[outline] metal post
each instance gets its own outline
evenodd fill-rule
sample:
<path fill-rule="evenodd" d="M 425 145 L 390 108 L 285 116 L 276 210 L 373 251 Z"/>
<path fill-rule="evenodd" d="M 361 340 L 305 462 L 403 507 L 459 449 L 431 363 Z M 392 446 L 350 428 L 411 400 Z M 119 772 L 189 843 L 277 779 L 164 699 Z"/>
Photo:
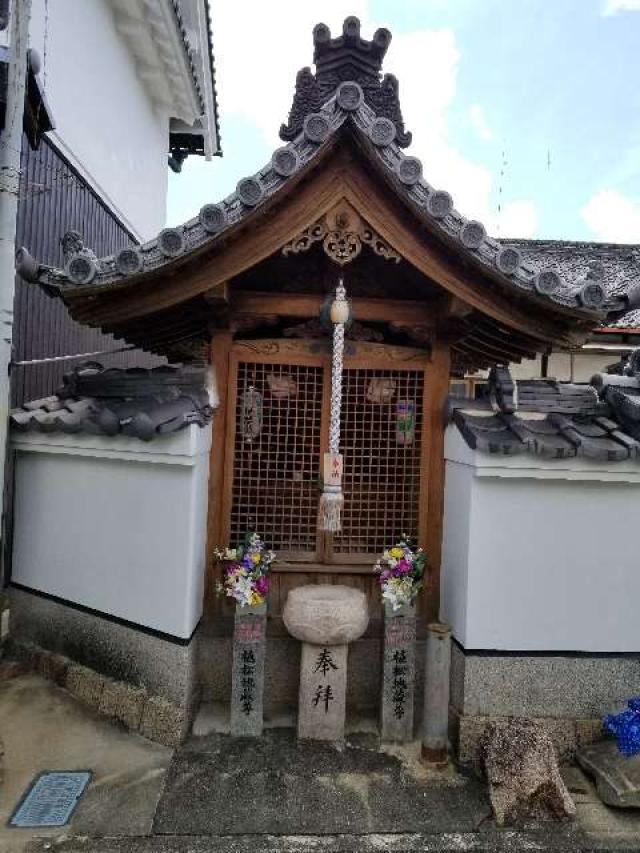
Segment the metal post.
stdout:
<path fill-rule="evenodd" d="M 438 766 L 446 766 L 448 759 L 448 732 L 451 648 L 451 630 L 448 626 L 438 623 L 432 623 L 427 626 L 427 633 L 422 745 L 422 757 L 425 762 Z"/>
<path fill-rule="evenodd" d="M 15 283 L 15 241 L 20 179 L 20 169 L 29 27 L 31 12 L 31 0 L 13 0 L 10 11 L 8 57 L 9 61 L 5 126 L 0 136 L 0 472 L 4 472 L 5 467 L 10 393 L 10 366 L 12 351 L 13 314 Z M 4 512 L 4 493 L 0 486 L 0 519 Z"/>

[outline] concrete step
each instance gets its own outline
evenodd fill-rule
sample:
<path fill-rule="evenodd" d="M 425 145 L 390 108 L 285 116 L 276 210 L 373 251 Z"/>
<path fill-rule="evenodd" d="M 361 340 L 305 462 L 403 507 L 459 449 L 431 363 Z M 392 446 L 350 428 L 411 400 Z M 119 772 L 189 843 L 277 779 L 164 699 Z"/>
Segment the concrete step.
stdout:
<path fill-rule="evenodd" d="M 571 833 L 552 825 L 546 830 L 522 832 L 492 830 L 487 832 L 428 834 L 309 835 L 284 836 L 260 835 L 204 836 L 165 836 L 105 838 L 64 838 L 56 841 L 40 839 L 35 841 L 25 849 L 25 853 L 214 853 L 315 853 L 467 853 L 520 853 L 525 850 L 541 853 L 600 853 L 636 849 L 631 847 L 600 847 L 578 839 Z"/>

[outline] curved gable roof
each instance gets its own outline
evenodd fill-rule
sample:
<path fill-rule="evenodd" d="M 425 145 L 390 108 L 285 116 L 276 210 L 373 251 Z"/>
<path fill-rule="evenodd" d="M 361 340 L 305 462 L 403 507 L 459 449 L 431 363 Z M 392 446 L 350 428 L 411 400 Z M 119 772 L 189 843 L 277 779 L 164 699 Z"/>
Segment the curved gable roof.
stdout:
<path fill-rule="evenodd" d="M 37 264 L 24 249 L 19 253 L 18 270 L 22 275 L 64 299 L 76 319 L 119 332 L 118 323 L 170 307 L 211 288 L 211 277 L 204 275 L 182 288 L 179 274 L 208 259 L 220 261 L 238 235 L 262 220 L 261 216 L 281 203 L 294 206 L 299 184 L 328 161 L 346 132 L 354 136 L 364 157 L 393 199 L 410 210 L 417 245 L 425 235 L 448 249 L 446 253 L 475 276 L 465 292 L 455 294 L 472 301 L 481 290 L 493 300 L 529 301 L 535 308 L 566 325 L 572 318 L 577 327 L 589 328 L 603 321 L 611 307 L 619 310 L 620 296 L 610 297 L 601 281 L 567 277 L 523 254 L 516 245 L 504 245 L 490 237 L 480 222 L 467 219 L 455 209 L 449 192 L 432 187 L 424 177 L 419 159 L 402 151 L 407 136 L 389 116 L 376 114 L 364 89 L 357 80 L 342 80 L 319 110 L 307 113 L 297 136 L 275 151 L 266 166 L 238 182 L 235 192 L 216 204 L 206 204 L 198 215 L 180 227 L 163 229 L 158 237 L 141 246 L 124 249 L 116 255 L 98 259 L 76 239 L 67 255 L 65 269 L 55 269 Z M 254 264 L 283 245 L 295 235 L 272 228 L 274 243 L 255 239 L 256 247 L 248 256 Z M 315 199 L 316 208 L 298 209 L 297 230 L 303 230 L 322 214 L 322 198 Z M 518 312 L 503 306 L 495 316 L 503 322 L 516 321 Z M 147 284 L 160 281 L 153 306 L 141 297 L 148 292 Z M 417 248 L 407 259 L 420 268 L 423 258 Z M 435 279 L 447 289 L 447 277 L 437 265 Z M 368 221 L 367 199 L 360 199 L 359 211 Z M 434 263 L 421 267 L 429 275 Z M 389 244 L 402 253 L 390 235 Z M 232 275 L 242 271 L 228 266 Z"/>
<path fill-rule="evenodd" d="M 69 288 L 78 293 L 95 294 L 104 287 L 127 286 L 149 277 L 155 277 L 172 267 L 181 266 L 194 252 L 198 255 L 222 240 L 229 229 L 247 218 L 273 196 L 281 193 L 303 167 L 312 164 L 345 123 L 350 122 L 370 145 L 368 149 L 388 175 L 397 195 L 417 212 L 423 225 L 469 260 L 506 285 L 566 308 L 600 312 L 604 307 L 607 295 L 590 292 L 584 281 L 564 278 L 556 270 L 541 266 L 533 259 L 524 259 L 520 250 L 513 245 L 504 245 L 490 237 L 481 222 L 467 219 L 455 209 L 451 195 L 430 185 L 423 176 L 421 162 L 414 156 L 405 154 L 396 142 L 394 124 L 388 119 L 378 117 L 364 101 L 359 83 L 345 82 L 319 112 L 307 115 L 302 132 L 290 143 L 276 150 L 268 163 L 256 173 L 239 181 L 236 191 L 218 203 L 205 205 L 198 215 L 180 227 L 163 229 L 156 238 L 140 246 L 121 250 L 118 254 L 99 259 L 90 257 L 89 253 L 72 255 L 63 270 L 40 266 L 35 275 L 23 265 L 18 267 L 21 274 L 64 293 Z"/>

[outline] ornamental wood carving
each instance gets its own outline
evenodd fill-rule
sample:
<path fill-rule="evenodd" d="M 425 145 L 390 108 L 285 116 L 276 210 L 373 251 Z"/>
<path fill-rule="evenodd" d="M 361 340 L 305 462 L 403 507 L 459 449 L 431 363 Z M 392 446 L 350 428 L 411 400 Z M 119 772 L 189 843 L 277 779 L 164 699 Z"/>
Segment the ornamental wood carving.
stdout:
<path fill-rule="evenodd" d="M 260 358 L 293 359 L 306 356 L 326 358 L 330 356 L 329 349 L 318 349 L 318 341 L 286 338 L 274 338 L 270 339 L 240 340 L 233 341 L 233 349 L 241 360 L 248 360 L 251 356 Z M 381 362 L 398 365 L 419 363 L 423 364 L 431 358 L 430 349 L 399 346 L 373 342 L 353 342 L 353 355 L 369 362 Z"/>
<path fill-rule="evenodd" d="M 308 251 L 316 243 L 322 241 L 323 249 L 329 258 L 342 267 L 354 260 L 361 253 L 363 244 L 369 245 L 373 252 L 383 258 L 397 263 L 401 262 L 401 257 L 375 230 L 365 223 L 353 207 L 344 201 L 323 217 L 301 232 L 282 249 L 283 256 Z"/>

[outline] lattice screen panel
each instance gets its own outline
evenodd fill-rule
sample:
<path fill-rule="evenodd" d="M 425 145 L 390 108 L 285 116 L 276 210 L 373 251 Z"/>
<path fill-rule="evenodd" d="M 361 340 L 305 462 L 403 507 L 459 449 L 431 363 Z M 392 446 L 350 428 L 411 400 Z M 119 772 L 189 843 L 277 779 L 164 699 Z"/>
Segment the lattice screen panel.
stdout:
<path fill-rule="evenodd" d="M 418 533 L 420 486 L 422 408 L 424 371 L 405 371 L 362 369 L 348 369 L 344 372 L 341 429 L 341 448 L 344 459 L 343 489 L 345 497 L 342 530 L 334 539 L 334 554 L 378 554 L 404 532 L 415 537 Z"/>
<path fill-rule="evenodd" d="M 238 366 L 233 495 L 230 531 L 231 542 L 238 542 L 247 531 L 258 530 L 269 545 L 283 556 L 307 555 L 312 558 L 316 551 L 323 379 L 323 367 L 240 362 Z"/>

